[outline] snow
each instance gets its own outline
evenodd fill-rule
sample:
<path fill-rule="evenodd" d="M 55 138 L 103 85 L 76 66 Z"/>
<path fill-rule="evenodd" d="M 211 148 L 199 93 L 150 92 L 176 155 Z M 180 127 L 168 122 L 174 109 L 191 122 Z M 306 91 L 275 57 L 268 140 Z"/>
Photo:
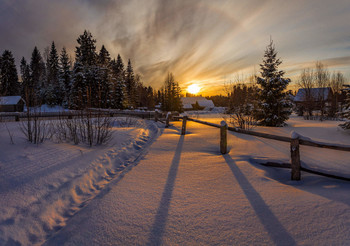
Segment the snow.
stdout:
<path fill-rule="evenodd" d="M 83 207 L 85 203 L 97 195 L 110 181 L 123 173 L 144 151 L 145 145 L 149 145 L 158 133 L 158 128 L 151 124 L 139 124 L 135 127 L 115 127 L 113 139 L 108 145 L 89 148 L 85 146 L 56 143 L 48 141 L 41 145 L 29 144 L 22 136 L 16 123 L 6 123 L 13 135 L 15 144 L 11 144 L 7 132 L 2 125 L 0 135 L 1 139 L 0 146 L 2 150 L 0 158 L 0 191 L 1 195 L 0 204 L 0 246 L 13 241 L 26 245 L 31 244 L 41 244 L 50 233 L 64 226 L 67 220 Z"/>
<path fill-rule="evenodd" d="M 172 122 L 173 126 L 163 129 L 150 122 L 143 124 L 115 128 L 113 141 L 109 145 L 90 148 L 50 142 L 37 146 L 26 143 L 13 123 L 7 123 L 9 128 L 15 135 L 15 145 L 11 144 L 3 125 L 0 132 L 0 147 L 3 151 L 0 157 L 0 215 L 0 245 L 20 243 L 24 245 L 130 245 L 329 245 L 350 245 L 350 211 L 349 182 L 319 176 L 302 172 L 302 181 L 290 181 L 290 169 L 281 169 L 262 166 L 259 162 L 271 160 L 289 162 L 289 144 L 242 134 L 228 132 L 229 155 L 221 155 L 219 145 L 219 129 L 187 121 L 187 135 L 181 136 L 181 121 Z M 337 128 L 337 122 L 306 121 L 293 116 L 283 128 L 258 127 L 253 130 L 288 136 L 294 131 L 304 136 L 326 142 L 350 144 L 349 135 Z M 301 156 L 304 163 L 350 176 L 348 162 L 350 153 L 346 152 L 301 146 Z M 223 120 L 220 114 L 199 116 L 202 120 L 217 123 Z"/>
<path fill-rule="evenodd" d="M 191 106 L 197 102 L 198 102 L 199 106 L 202 107 L 207 108 L 205 109 L 210 109 L 214 108 L 214 102 L 213 104 L 212 100 L 209 100 L 203 97 L 183 97 L 181 99 L 183 106 L 184 109 L 190 109 L 194 108 Z"/>
<path fill-rule="evenodd" d="M 18 104 L 18 102 L 22 99 L 21 96 L 2 96 L 4 97 L 0 97 L 0 105 L 14 105 Z"/>

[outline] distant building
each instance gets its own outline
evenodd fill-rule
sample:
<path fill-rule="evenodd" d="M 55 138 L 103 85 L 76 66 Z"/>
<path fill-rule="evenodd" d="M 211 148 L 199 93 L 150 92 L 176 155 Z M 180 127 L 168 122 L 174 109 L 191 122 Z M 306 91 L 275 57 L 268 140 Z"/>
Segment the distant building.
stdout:
<path fill-rule="evenodd" d="M 312 88 L 308 89 L 302 88 L 304 89 L 299 89 L 295 97 L 294 98 L 294 102 L 296 106 L 299 115 L 303 115 L 303 111 L 309 112 L 310 116 L 311 115 L 313 110 L 325 110 L 327 111 L 331 109 L 332 105 L 333 96 L 333 92 L 331 88 L 329 87 L 325 87 L 323 88 Z"/>
<path fill-rule="evenodd" d="M 20 97 L 22 96 L 3 96 L 5 97 L 0 97 L 0 112 L 23 112 L 25 101 Z"/>
<path fill-rule="evenodd" d="M 180 99 L 182 100 L 183 108 L 186 112 L 186 110 L 212 110 L 215 106 L 212 100 L 209 100 L 203 97 L 184 97 Z"/>

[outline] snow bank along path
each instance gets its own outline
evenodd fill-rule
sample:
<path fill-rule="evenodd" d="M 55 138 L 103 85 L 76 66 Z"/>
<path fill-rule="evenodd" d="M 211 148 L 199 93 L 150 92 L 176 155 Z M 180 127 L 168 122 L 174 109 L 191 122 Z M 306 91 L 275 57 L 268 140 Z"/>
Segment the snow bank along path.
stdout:
<path fill-rule="evenodd" d="M 219 154 L 219 130 L 189 121 L 186 136 L 180 136 L 181 122 L 175 122 L 173 127 L 166 129 L 151 147 L 148 153 L 132 171 L 126 174 L 122 180 L 114 180 L 92 201 L 82 210 L 68 221 L 67 225 L 46 241 L 45 245 L 350 245 L 350 183 L 304 173 L 302 181 L 290 181 L 290 170 L 269 168 L 254 163 L 255 158 L 279 158 L 284 155 L 284 147 L 278 143 L 265 141 L 252 136 L 244 136 L 236 134 L 229 134 L 230 153 L 226 155 Z"/>
<path fill-rule="evenodd" d="M 145 152 L 147 148 L 160 133 L 159 128 L 153 123 L 149 122 L 136 127 L 120 128 L 114 129 L 114 137 L 108 147 L 104 146 L 89 148 L 67 144 L 60 144 L 47 142 L 38 146 L 27 143 L 21 137 L 16 123 L 7 123 L 10 129 L 14 133 L 15 145 L 10 145 L 6 131 L 1 131 L 0 182 L 0 245 L 36 245 L 40 244 L 53 233 L 66 225 L 66 221 L 80 210 L 92 199 L 112 180 L 122 177 L 137 161 Z"/>

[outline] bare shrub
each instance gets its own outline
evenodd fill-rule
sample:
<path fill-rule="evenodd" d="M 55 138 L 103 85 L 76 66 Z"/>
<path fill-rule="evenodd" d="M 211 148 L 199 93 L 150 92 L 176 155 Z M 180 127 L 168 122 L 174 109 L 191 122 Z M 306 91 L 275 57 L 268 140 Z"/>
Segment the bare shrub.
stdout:
<path fill-rule="evenodd" d="M 90 146 L 94 145 L 98 145 L 107 143 L 111 139 L 112 135 L 112 127 L 114 119 L 104 114 L 100 111 L 94 112 L 90 110 L 83 110 L 77 114 L 68 118 L 61 115 L 55 125 L 55 136 L 58 141 L 72 142 L 75 144 L 79 144 L 80 142 L 88 144 Z"/>
<path fill-rule="evenodd" d="M 25 136 L 28 141 L 35 144 L 43 143 L 46 139 L 50 139 L 52 136 L 51 123 L 48 122 L 44 120 L 40 119 L 40 111 L 35 110 L 31 112 L 28 107 L 26 116 L 24 119 L 26 120 L 19 122 L 19 127 L 21 131 Z"/>

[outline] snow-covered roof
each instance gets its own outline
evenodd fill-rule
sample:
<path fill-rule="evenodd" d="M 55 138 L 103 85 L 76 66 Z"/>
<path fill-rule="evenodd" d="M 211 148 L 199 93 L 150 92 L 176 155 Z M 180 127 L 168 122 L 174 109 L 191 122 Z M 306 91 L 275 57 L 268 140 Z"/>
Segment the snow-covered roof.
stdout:
<path fill-rule="evenodd" d="M 197 103 L 198 101 L 199 106 L 207 108 L 213 108 L 215 106 L 211 99 L 209 100 L 203 97 L 185 97 L 181 98 L 183 104 L 183 108 L 186 109 L 192 109 L 192 105 Z"/>
<path fill-rule="evenodd" d="M 0 105 L 14 105 L 18 104 L 19 101 L 22 100 L 21 96 L 3 96 L 5 97 L 0 97 Z"/>
<path fill-rule="evenodd" d="M 316 100 L 322 99 L 322 95 L 323 96 L 323 100 L 327 100 L 331 91 L 331 89 L 330 87 L 326 87 L 324 88 L 311 88 L 310 91 L 312 97 Z M 307 89 L 301 88 L 303 89 L 299 89 L 298 92 L 294 98 L 294 101 L 297 102 L 301 102 L 305 101 Z"/>

